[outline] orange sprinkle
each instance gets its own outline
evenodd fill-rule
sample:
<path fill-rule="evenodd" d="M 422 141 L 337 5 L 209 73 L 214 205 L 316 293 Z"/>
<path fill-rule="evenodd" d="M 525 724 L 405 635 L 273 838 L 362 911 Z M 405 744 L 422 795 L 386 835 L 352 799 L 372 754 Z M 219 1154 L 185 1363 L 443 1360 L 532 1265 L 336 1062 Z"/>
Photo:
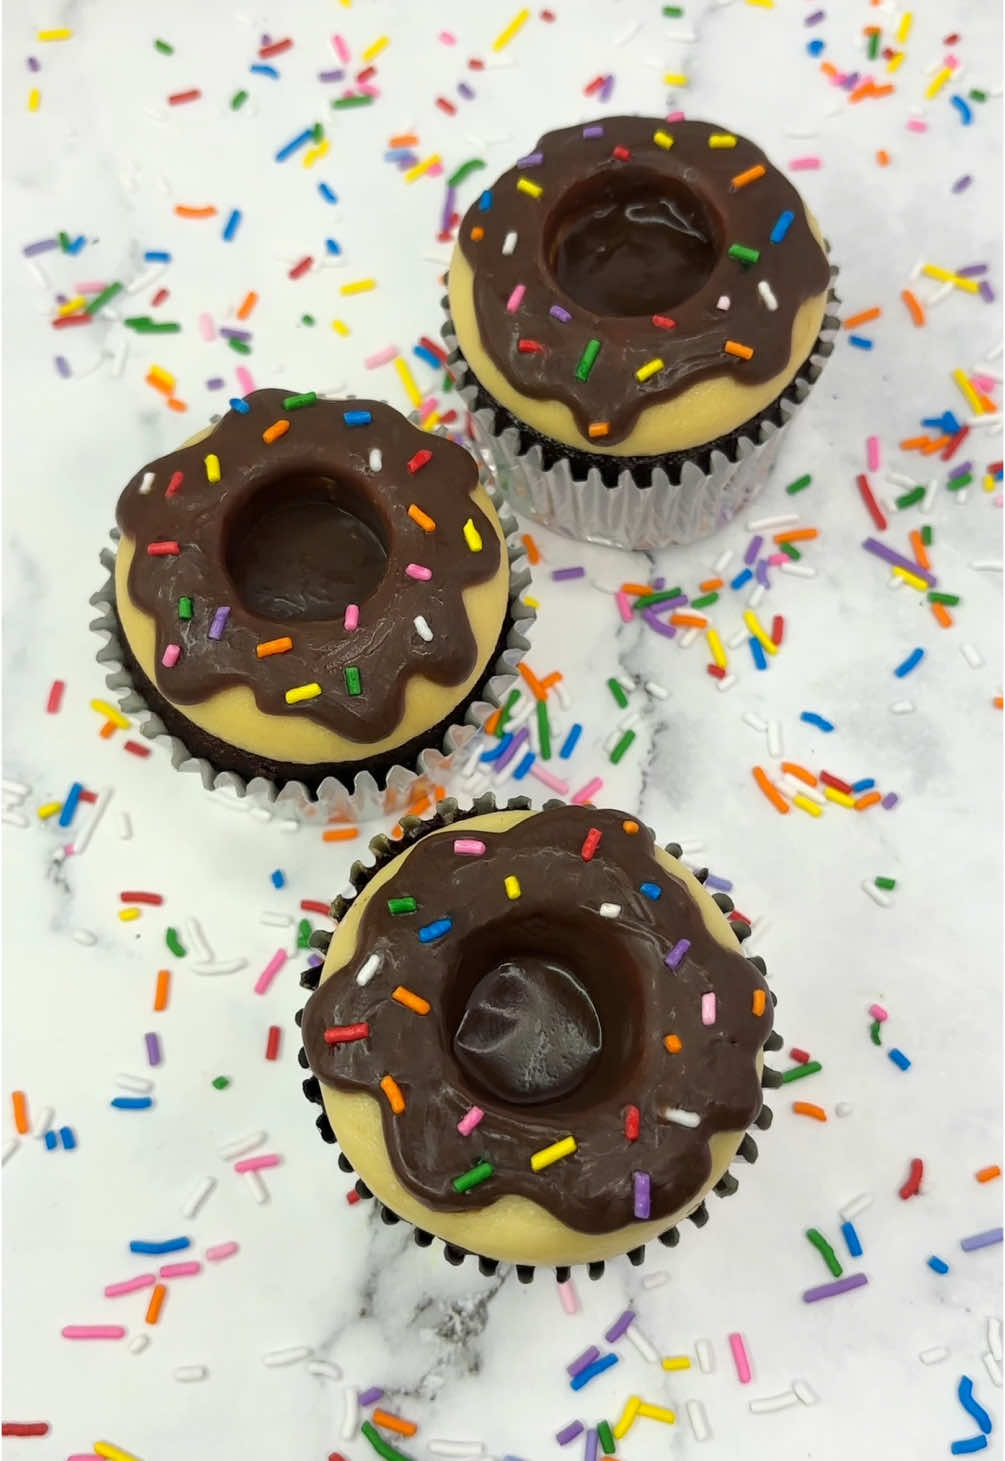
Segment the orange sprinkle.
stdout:
<path fill-rule="evenodd" d="M 325 829 L 322 834 L 322 840 L 325 842 L 341 842 L 355 839 L 359 834 L 357 827 L 336 827 Z"/>
<path fill-rule="evenodd" d="M 417 134 L 409 132 L 404 134 L 398 134 L 391 137 L 389 143 L 390 147 L 395 149 L 409 147 L 418 144 L 419 138 Z"/>
<path fill-rule="evenodd" d="M 257 293 L 253 290 L 248 292 L 237 311 L 237 319 L 244 320 L 249 317 L 258 301 L 259 297 Z"/>
<path fill-rule="evenodd" d="M 876 159 L 879 166 L 884 167 L 888 166 L 890 162 L 890 154 L 884 149 L 879 149 L 876 154 Z"/>
<path fill-rule="evenodd" d="M 699 614 L 673 613 L 670 620 L 671 624 L 677 627 L 696 628 L 706 628 L 708 624 L 707 618 Z"/>
<path fill-rule="evenodd" d="M 1005 705 L 1005 701 L 1003 701 L 1003 696 L 995 696 L 992 702 L 994 707 L 1000 710 L 1002 710 Z"/>
<path fill-rule="evenodd" d="M 113 736 L 117 728 L 115 722 L 108 720 L 102 726 L 99 732 L 100 738 L 108 739 Z"/>
<path fill-rule="evenodd" d="M 520 674 L 538 700 L 544 700 L 546 697 L 546 692 L 542 687 L 541 683 L 531 669 L 524 662 L 520 662 L 518 669 Z"/>
<path fill-rule="evenodd" d="M 171 977 L 170 971 L 166 969 L 160 969 L 157 975 L 154 1003 L 153 1007 L 155 1012 L 163 1012 L 168 1005 Z"/>
<path fill-rule="evenodd" d="M 420 1015 L 424 1015 L 428 1013 L 431 1007 L 428 1001 L 400 984 L 392 993 L 392 998 L 399 1003 Z"/>
<path fill-rule="evenodd" d="M 738 190 L 765 175 L 765 167 L 762 165 L 756 165 L 735 176 L 731 180 L 731 189 Z"/>
<path fill-rule="evenodd" d="M 921 448 L 923 455 L 930 455 L 940 450 L 949 444 L 952 439 L 949 435 L 944 435 L 932 441 L 931 441 Z"/>
<path fill-rule="evenodd" d="M 827 76 L 832 78 L 837 76 L 838 74 L 837 68 L 831 63 L 827 62 L 820 63 L 820 70 Z"/>
<path fill-rule="evenodd" d="M 899 445 L 900 449 L 905 450 L 921 449 L 931 443 L 932 438 L 926 435 L 900 440 Z"/>
<path fill-rule="evenodd" d="M 167 401 L 168 408 L 176 412 L 181 413 L 186 412 L 188 408 L 187 404 L 178 398 L 170 396 Z"/>
<path fill-rule="evenodd" d="M 952 616 L 944 604 L 934 603 L 930 607 L 936 620 L 942 628 L 949 628 L 953 627 L 954 621 Z"/>
<path fill-rule="evenodd" d="M 386 1074 L 381 1080 L 379 1084 L 389 1103 L 392 1111 L 396 1116 L 405 1110 L 405 1101 L 399 1086 L 392 1076 Z"/>
<path fill-rule="evenodd" d="M 256 647 L 256 654 L 260 659 L 287 652 L 293 648 L 292 638 L 285 636 L 272 640 L 258 643 Z"/>
<path fill-rule="evenodd" d="M 900 296 L 912 317 L 914 324 L 919 327 L 924 326 L 926 322 L 926 317 L 924 309 L 920 302 L 912 291 L 908 289 L 901 290 Z"/>
<path fill-rule="evenodd" d="M 431 532 L 435 530 L 436 524 L 434 520 L 420 508 L 415 504 L 411 504 L 408 509 L 408 515 L 414 521 L 426 532 Z"/>
<path fill-rule="evenodd" d="M 420 798 L 407 809 L 407 814 L 421 817 L 427 811 L 433 806 L 431 797 L 427 794 Z"/>
<path fill-rule="evenodd" d="M 596 438 L 608 435 L 610 430 L 610 422 L 594 422 L 589 424 L 588 431 L 589 438 Z"/>
<path fill-rule="evenodd" d="M 470 238 L 474 241 L 480 241 L 484 236 L 484 229 L 480 226 L 474 226 L 470 231 Z"/>
<path fill-rule="evenodd" d="M 854 809 L 858 811 L 863 811 L 881 801 L 881 794 L 877 791 L 873 790 L 864 794 L 854 802 Z"/>
<path fill-rule="evenodd" d="M 634 835 L 638 833 L 639 829 L 639 823 L 633 820 L 625 820 L 622 824 L 622 830 L 628 835 Z"/>
<path fill-rule="evenodd" d="M 271 444 L 284 435 L 290 428 L 290 424 L 289 420 L 280 418 L 262 433 L 262 439 L 265 444 Z"/>
<path fill-rule="evenodd" d="M 21 1135 L 27 1134 L 30 1129 L 26 1094 L 20 1090 L 14 1090 L 12 1094 L 12 1101 L 15 1129 Z"/>
<path fill-rule="evenodd" d="M 872 307 L 847 318 L 843 321 L 843 327 L 848 330 L 852 329 L 880 317 L 882 313 L 881 307 Z"/>
<path fill-rule="evenodd" d="M 700 582 L 699 588 L 702 593 L 716 591 L 723 586 L 724 580 L 720 578 L 714 578 Z"/>
<path fill-rule="evenodd" d="M 620 591 L 630 596 L 644 596 L 653 592 L 651 586 L 628 582 L 624 582 L 620 587 Z"/>
<path fill-rule="evenodd" d="M 520 536 L 528 555 L 528 559 L 531 565 L 537 564 L 541 559 L 540 551 L 533 537 L 529 534 L 524 534 Z"/>
<path fill-rule="evenodd" d="M 987 413 L 993 413 L 997 411 L 998 407 L 987 395 L 980 391 L 976 391 L 978 399 L 983 411 Z"/>
<path fill-rule="evenodd" d="M 200 219 L 215 216 L 218 210 L 213 204 L 203 207 L 194 207 L 186 205 L 175 205 L 174 212 L 177 216 L 190 219 Z"/>
<path fill-rule="evenodd" d="M 765 990 L 758 989 L 753 992 L 752 1001 L 752 1013 L 756 1016 L 761 1016 L 764 1012 L 766 1004 L 766 999 Z"/>
<path fill-rule="evenodd" d="M 730 355 L 747 360 L 753 357 L 754 353 L 753 348 L 736 341 L 727 340 L 724 345 L 724 352 Z"/>
<path fill-rule="evenodd" d="M 676 1034 L 670 1034 L 665 1037 L 664 1042 L 666 1049 L 671 1053 L 678 1053 L 682 1047 L 682 1042 Z"/>
<path fill-rule="evenodd" d="M 417 1425 L 411 1422 L 378 1408 L 373 1411 L 371 1419 L 374 1424 L 405 1436 L 413 1436 L 417 1430 Z"/>
<path fill-rule="evenodd" d="M 778 790 L 771 782 L 764 770 L 759 766 L 754 766 L 753 771 L 754 777 L 762 792 L 781 814 L 788 814 L 790 810 L 789 804 Z"/>
<path fill-rule="evenodd" d="M 926 547 L 919 530 L 915 529 L 910 532 L 910 540 L 917 563 L 926 570 L 931 569 L 931 562 Z"/>
<path fill-rule="evenodd" d="M 547 691 L 563 679 L 562 673 L 558 671 L 554 671 L 539 681 L 543 690 Z"/>
<path fill-rule="evenodd" d="M 818 783 L 818 777 L 801 765 L 790 761 L 782 761 L 780 770 L 795 777 L 811 787 L 815 787 Z"/>
<path fill-rule="evenodd" d="M 1002 1174 L 1002 1170 L 1000 1166 L 996 1164 L 980 1169 L 976 1174 L 976 1180 L 980 1183 L 986 1183 L 1000 1178 Z"/>
<path fill-rule="evenodd" d="M 502 713 L 502 707 L 498 707 L 486 720 L 483 728 L 487 734 L 494 734 L 498 726 Z"/>
<path fill-rule="evenodd" d="M 890 83 L 878 86 L 870 82 L 871 95 L 878 98 L 892 94 L 895 89 L 894 85 Z"/>
<path fill-rule="evenodd" d="M 849 96 L 849 102 L 856 103 L 875 93 L 874 83 L 867 79 L 856 86 Z"/>
<path fill-rule="evenodd" d="M 821 1122 L 826 1122 L 828 1118 L 824 1109 L 817 1105 L 802 1101 L 797 1101 L 793 1103 L 792 1109 L 795 1113 L 801 1115 L 809 1116 Z"/>
<path fill-rule="evenodd" d="M 174 382 L 174 377 L 155 373 L 152 368 L 144 378 L 146 383 L 166 396 L 170 396 L 173 390 Z"/>
<path fill-rule="evenodd" d="M 166 1285 L 158 1283 L 153 1289 L 145 1317 L 146 1323 L 154 1325 L 158 1322 L 160 1314 L 167 1291 Z"/>
<path fill-rule="evenodd" d="M 785 531 L 775 535 L 774 540 L 777 544 L 815 540 L 819 535 L 819 531 L 814 528 L 805 528 Z"/>

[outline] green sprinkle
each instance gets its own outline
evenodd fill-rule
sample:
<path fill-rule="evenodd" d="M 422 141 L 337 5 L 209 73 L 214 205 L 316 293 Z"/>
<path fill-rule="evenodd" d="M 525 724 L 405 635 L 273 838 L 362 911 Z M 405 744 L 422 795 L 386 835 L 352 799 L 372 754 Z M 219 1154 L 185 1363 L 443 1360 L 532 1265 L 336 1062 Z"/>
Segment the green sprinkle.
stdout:
<path fill-rule="evenodd" d="M 70 247 L 71 242 L 68 233 L 61 230 L 58 235 L 59 239 L 60 247 L 63 252 L 68 252 Z"/>
<path fill-rule="evenodd" d="M 745 264 L 751 265 L 758 262 L 760 255 L 759 250 L 739 244 L 731 244 L 728 250 L 729 256 Z"/>
<path fill-rule="evenodd" d="M 521 693 L 519 689 L 514 689 L 509 693 L 505 705 L 501 708 L 501 712 L 495 728 L 495 736 L 499 739 L 503 737 L 505 723 L 519 698 Z"/>
<path fill-rule="evenodd" d="M 600 1420 L 597 1425 L 597 1434 L 601 1449 L 605 1455 L 613 1455 L 615 1451 L 615 1444 L 611 1428 L 609 1424 L 606 1420 Z"/>
<path fill-rule="evenodd" d="M 601 342 L 595 338 L 591 338 L 588 342 L 577 365 L 575 373 L 577 378 L 583 382 L 588 381 L 594 365 L 601 348 Z"/>
<path fill-rule="evenodd" d="M 713 591 L 694 600 L 690 603 L 690 608 L 698 610 L 711 605 L 718 601 L 719 597 L 719 593 Z"/>
<path fill-rule="evenodd" d="M 312 931 L 312 925 L 308 919 L 304 918 L 298 922 L 297 939 L 297 948 L 309 948 Z"/>
<path fill-rule="evenodd" d="M 284 410 L 293 410 L 317 403 L 317 394 L 313 391 L 304 393 L 291 395 L 283 399 L 282 405 Z"/>
<path fill-rule="evenodd" d="M 972 473 L 967 473 L 963 475 L 947 481 L 947 488 L 951 491 L 958 491 L 972 483 L 973 479 Z"/>
<path fill-rule="evenodd" d="M 163 54 L 169 55 L 174 53 L 174 47 L 167 42 L 161 39 L 156 39 L 154 43 L 156 50 Z"/>
<path fill-rule="evenodd" d="M 248 91 L 241 89 L 231 99 L 230 105 L 233 110 L 239 109 L 248 100 Z"/>
<path fill-rule="evenodd" d="M 371 104 L 373 100 L 371 96 L 364 94 L 334 99 L 331 104 L 333 109 L 338 110 L 367 106 Z"/>
<path fill-rule="evenodd" d="M 166 930 L 165 937 L 166 945 L 174 957 L 186 957 L 186 951 L 180 941 L 179 936 L 175 928 L 170 927 Z"/>
<path fill-rule="evenodd" d="M 978 89 L 971 89 L 968 94 L 970 99 L 981 102 L 985 102 L 987 99 L 987 94 L 985 91 Z"/>
<path fill-rule="evenodd" d="M 172 322 L 161 322 L 153 320 L 150 316 L 127 317 L 123 322 L 125 326 L 140 334 L 156 334 L 178 333 L 182 330 L 180 323 Z"/>
<path fill-rule="evenodd" d="M 301 316 L 301 323 L 307 326 L 313 326 L 316 322 L 315 317 L 309 314 L 305 314 Z"/>
<path fill-rule="evenodd" d="M 233 337 L 229 337 L 227 342 L 230 348 L 242 355 L 251 355 L 251 346 L 245 341 Z"/>
<path fill-rule="evenodd" d="M 938 591 L 928 591 L 927 596 L 928 602 L 938 603 L 951 606 L 959 604 L 961 598 L 957 595 Z"/>
<path fill-rule="evenodd" d="M 811 1228 L 806 1231 L 806 1237 L 822 1256 L 831 1274 L 836 1278 L 840 1277 L 843 1272 L 843 1268 L 834 1250 L 823 1235 L 816 1228 Z"/>
<path fill-rule="evenodd" d="M 633 605 L 633 610 L 638 610 L 648 608 L 674 598 L 678 598 L 683 594 L 680 586 L 672 589 L 640 596 L 635 599 Z"/>
<path fill-rule="evenodd" d="M 324 133 L 323 124 L 319 121 L 313 125 L 312 132 L 312 140 L 316 146 L 322 140 Z"/>
<path fill-rule="evenodd" d="M 610 762 L 613 764 L 618 764 L 637 736 L 633 730 L 627 730 L 610 753 Z"/>
<path fill-rule="evenodd" d="M 788 485 L 785 490 L 787 494 L 793 495 L 803 490 L 811 483 L 812 479 L 811 474 L 805 474 Z"/>
<path fill-rule="evenodd" d="M 454 384 L 451 376 L 449 372 L 445 372 L 441 387 L 442 393 L 447 393 L 454 389 Z"/>
<path fill-rule="evenodd" d="M 620 708 L 627 708 L 629 702 L 624 688 L 616 678 L 612 677 L 606 682 L 611 692 L 613 697 Z"/>
<path fill-rule="evenodd" d="M 788 557 L 792 561 L 798 561 L 802 555 L 796 547 L 791 543 L 785 542 L 777 545 L 778 549 Z"/>
<path fill-rule="evenodd" d="M 479 158 L 472 158 L 457 168 L 447 181 L 447 186 L 454 189 L 473 172 L 485 167 L 485 162 Z"/>
<path fill-rule="evenodd" d="M 182 596 L 178 602 L 178 616 L 180 620 L 187 621 L 192 619 L 193 615 L 193 603 L 191 597 L 187 596 Z"/>
<path fill-rule="evenodd" d="M 881 1021 L 875 1019 L 870 1028 L 870 1036 L 873 1043 L 877 1046 L 881 1046 L 882 1043 L 880 1035 L 881 1027 Z"/>
<path fill-rule="evenodd" d="M 873 31 L 869 38 L 868 51 L 868 55 L 869 59 L 875 59 L 878 57 L 881 37 L 879 31 Z"/>
<path fill-rule="evenodd" d="M 925 546 L 931 546 L 933 539 L 933 530 L 930 524 L 924 524 L 921 529 L 921 535 L 922 541 Z"/>
<path fill-rule="evenodd" d="M 344 673 L 346 688 L 350 696 L 359 696 L 362 692 L 361 676 L 359 668 L 355 666 L 347 666 Z"/>
<path fill-rule="evenodd" d="M 490 1162 L 483 1161 L 454 1179 L 452 1183 L 455 1190 L 459 1192 L 465 1192 L 476 1186 L 494 1174 L 494 1168 Z"/>
<path fill-rule="evenodd" d="M 548 760 L 551 756 L 551 735 L 546 702 L 542 699 L 537 701 L 536 713 L 539 738 L 540 755 L 543 760 Z"/>
<path fill-rule="evenodd" d="M 215 1089 L 222 1090 L 228 1088 L 231 1082 L 229 1078 L 221 1075 L 214 1078 L 211 1084 Z"/>
<path fill-rule="evenodd" d="M 383 1438 L 369 1421 L 364 1421 L 360 1428 L 361 1432 L 366 1438 L 377 1453 L 386 1461 L 411 1461 L 405 1454 L 399 1451 Z"/>
<path fill-rule="evenodd" d="M 888 877 L 878 876 L 874 879 L 876 887 L 888 891 L 892 891 L 896 886 L 896 880 Z"/>
<path fill-rule="evenodd" d="M 818 1072 L 823 1068 L 818 1061 L 810 1061 L 795 1066 L 783 1072 L 781 1077 L 782 1083 L 788 1083 Z"/>
<path fill-rule="evenodd" d="M 921 501 L 924 497 L 927 489 L 924 485 L 919 485 L 902 494 L 895 499 L 895 504 L 898 509 L 902 509 L 910 507 Z"/>
<path fill-rule="evenodd" d="M 663 16 L 667 18 L 681 18 L 684 14 L 684 7 L 675 5 L 664 5 L 662 9 Z"/>
<path fill-rule="evenodd" d="M 123 285 L 119 282 L 113 282 L 91 299 L 84 308 L 84 314 L 93 315 L 115 296 L 122 291 Z"/>
<path fill-rule="evenodd" d="M 390 913 L 395 916 L 414 913 L 418 908 L 417 900 L 411 895 L 392 897 L 387 900 L 387 906 Z"/>

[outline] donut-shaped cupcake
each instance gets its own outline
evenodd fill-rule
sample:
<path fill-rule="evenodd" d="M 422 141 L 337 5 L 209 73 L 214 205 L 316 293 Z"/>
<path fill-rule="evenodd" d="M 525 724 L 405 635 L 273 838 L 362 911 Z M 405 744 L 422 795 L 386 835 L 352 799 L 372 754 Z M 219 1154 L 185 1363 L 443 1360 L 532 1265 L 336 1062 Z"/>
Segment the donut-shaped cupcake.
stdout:
<path fill-rule="evenodd" d="M 507 616 L 510 567 L 502 528 L 470 455 L 450 441 L 421 431 L 388 405 L 366 400 L 335 401 L 268 388 L 236 402 L 216 426 L 137 472 L 120 497 L 116 516 L 121 533 L 115 564 L 116 610 L 127 658 L 142 697 L 192 754 L 242 776 L 311 782 L 413 758 L 426 746 L 439 748 L 445 726 L 462 713 L 496 657 Z"/>
<path fill-rule="evenodd" d="M 542 812 L 511 810 L 470 817 L 427 833 L 373 874 L 336 930 L 316 989 L 301 1015 L 305 1060 L 316 1077 L 307 1092 L 321 1099 L 333 1134 L 365 1186 L 393 1213 L 460 1250 L 522 1265 L 590 1264 L 640 1247 L 690 1214 L 724 1178 L 749 1126 L 761 1113 L 762 1052 L 772 1032 L 772 999 L 759 967 L 741 954 L 733 928 L 699 882 L 637 820 L 615 811 L 557 805 Z"/>

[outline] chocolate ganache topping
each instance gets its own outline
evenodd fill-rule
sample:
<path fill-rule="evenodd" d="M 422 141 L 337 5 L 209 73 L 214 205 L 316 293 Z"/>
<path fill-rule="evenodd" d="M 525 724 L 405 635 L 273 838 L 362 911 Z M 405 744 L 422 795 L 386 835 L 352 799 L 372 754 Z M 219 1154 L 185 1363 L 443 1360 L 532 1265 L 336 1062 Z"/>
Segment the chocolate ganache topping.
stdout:
<path fill-rule="evenodd" d="M 612 445 L 628 436 L 643 411 L 715 376 L 750 384 L 767 383 L 790 367 L 793 325 L 801 304 L 827 291 L 830 269 L 796 189 L 751 141 L 706 122 L 614 117 L 548 133 L 468 209 L 459 232 L 459 246 L 474 274 L 474 309 L 482 348 L 515 389 L 531 398 L 558 400 L 569 408 L 585 441 Z"/>
<path fill-rule="evenodd" d="M 569 806 L 533 814 L 497 833 L 464 825 L 421 838 L 363 908 L 353 957 L 321 983 L 303 1011 L 302 1032 L 308 1063 L 320 1081 L 343 1092 L 366 1092 L 381 1102 L 384 1139 L 394 1172 L 406 1188 L 434 1211 L 478 1209 L 509 1193 L 529 1198 L 574 1230 L 605 1234 L 640 1220 L 670 1218 L 694 1200 L 711 1172 L 709 1137 L 745 1129 L 761 1112 L 761 1088 L 756 1060 L 771 1032 L 772 1006 L 766 983 L 753 963 L 712 936 L 693 893 L 655 859 L 652 833 L 620 812 Z"/>
<path fill-rule="evenodd" d="M 136 543 L 128 578 L 129 596 L 156 624 L 156 686 L 174 704 L 200 703 L 229 685 L 248 685 L 260 710 L 279 716 L 305 716 L 350 740 L 373 744 L 392 732 L 400 721 L 407 681 L 420 675 L 439 685 L 461 684 L 475 666 L 478 648 L 462 602 L 464 589 L 492 578 L 501 563 L 501 544 L 494 525 L 471 497 L 479 478 L 473 457 L 452 442 L 420 430 L 389 405 L 368 400 L 333 401 L 266 388 L 252 393 L 223 417 L 211 435 L 158 459 L 137 473 L 120 496 L 116 517 L 121 531 Z"/>

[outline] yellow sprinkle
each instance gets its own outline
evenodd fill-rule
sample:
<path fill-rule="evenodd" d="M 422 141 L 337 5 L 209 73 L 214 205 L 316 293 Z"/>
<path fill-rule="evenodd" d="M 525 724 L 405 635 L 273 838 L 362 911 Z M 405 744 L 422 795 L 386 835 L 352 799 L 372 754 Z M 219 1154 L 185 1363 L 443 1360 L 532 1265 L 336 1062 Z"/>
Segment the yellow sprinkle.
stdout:
<path fill-rule="evenodd" d="M 759 641 L 766 652 L 773 655 L 779 650 L 761 624 L 753 610 L 749 609 L 744 612 L 744 621 L 750 631 Z"/>
<path fill-rule="evenodd" d="M 925 94 L 926 98 L 933 99 L 952 76 L 952 69 L 944 66 L 935 76 L 926 90 Z"/>
<path fill-rule="evenodd" d="M 318 697 L 322 693 L 320 685 L 315 682 L 295 687 L 285 692 L 286 703 L 291 705 Z"/>
<path fill-rule="evenodd" d="M 967 401 L 975 415 L 983 414 L 983 407 L 979 397 L 962 369 L 956 369 L 951 374 L 951 378 Z"/>
<path fill-rule="evenodd" d="M 492 43 L 492 50 L 496 52 L 503 50 L 514 38 L 529 18 L 531 13 L 529 8 L 521 9 L 510 23 L 500 33 Z"/>
<path fill-rule="evenodd" d="M 118 914 L 119 919 L 124 922 L 129 922 L 138 919 L 141 915 L 141 910 L 136 907 L 128 907 L 120 910 Z"/>
<path fill-rule="evenodd" d="M 900 21 L 896 34 L 896 39 L 898 43 L 902 44 L 906 42 L 912 26 L 913 20 L 913 12 L 905 12 Z"/>
<path fill-rule="evenodd" d="M 376 288 L 377 281 L 372 278 L 368 278 L 351 282 L 340 286 L 340 293 L 344 296 L 348 296 L 370 291 Z"/>
<path fill-rule="evenodd" d="M 523 598 L 522 602 L 536 610 L 540 608 L 540 603 L 541 602 L 530 596 L 526 595 Z"/>
<path fill-rule="evenodd" d="M 640 1396 L 631 1396 L 626 1403 L 620 1417 L 612 1428 L 612 1434 L 615 1439 L 620 1439 L 627 1434 L 637 1417 L 642 1403 Z"/>
<path fill-rule="evenodd" d="M 662 359 L 654 358 L 647 362 L 635 372 L 637 380 L 643 382 L 664 369 L 664 363 Z"/>
<path fill-rule="evenodd" d="M 975 280 L 958 275 L 934 265 L 925 265 L 922 270 L 923 275 L 945 282 L 949 282 L 968 293 L 979 293 L 979 285 Z"/>
<path fill-rule="evenodd" d="M 441 161 L 440 154 L 433 154 L 416 164 L 405 172 L 404 177 L 406 183 L 410 183 L 424 174 Z"/>
<path fill-rule="evenodd" d="M 663 77 L 663 84 L 668 86 L 685 87 L 689 84 L 689 79 L 685 74 L 679 73 L 665 73 Z"/>
<path fill-rule="evenodd" d="M 335 318 L 331 323 L 334 330 L 342 337 L 348 337 L 350 334 L 350 329 L 344 321 Z"/>
<path fill-rule="evenodd" d="M 685 1355 L 671 1356 L 663 1358 L 661 1362 L 662 1368 L 667 1371 L 679 1371 L 686 1370 L 691 1368 L 691 1361 L 689 1357 Z"/>
<path fill-rule="evenodd" d="M 663 130 L 657 130 L 653 135 L 653 141 L 664 150 L 668 150 L 673 146 L 674 138 L 669 134 Z"/>
<path fill-rule="evenodd" d="M 176 378 L 164 368 L 154 364 L 149 367 L 148 376 L 152 377 L 166 388 L 173 391 L 176 382 Z"/>
<path fill-rule="evenodd" d="M 428 432 L 434 430 L 441 422 L 441 418 L 438 412 L 432 411 L 423 423 L 423 429 Z"/>
<path fill-rule="evenodd" d="M 93 1449 L 94 1453 L 109 1461 L 140 1461 L 134 1455 L 109 1442 L 98 1441 L 94 1443 Z"/>
<path fill-rule="evenodd" d="M 326 156 L 330 151 L 330 142 L 328 138 L 323 138 L 321 142 L 309 149 L 305 154 L 303 160 L 303 166 L 306 168 L 313 166 L 315 162 Z"/>
<path fill-rule="evenodd" d="M 423 396 L 407 363 L 401 356 L 397 356 L 394 361 L 394 365 L 404 388 L 413 406 L 418 407 L 422 404 Z"/>
<path fill-rule="evenodd" d="M 41 99 L 41 91 L 37 88 L 32 88 L 29 93 L 27 105 L 28 112 L 35 112 L 39 110 Z"/>
<path fill-rule="evenodd" d="M 730 149 L 736 146 L 736 137 L 731 134 L 711 134 L 708 139 L 708 144 L 711 149 Z"/>
<path fill-rule="evenodd" d="M 483 544 L 482 539 L 472 519 L 468 518 L 464 525 L 463 532 L 465 540 L 471 552 L 481 552 Z"/>
<path fill-rule="evenodd" d="M 822 816 L 822 808 L 811 799 L 801 793 L 797 793 L 792 798 L 793 804 L 811 816 L 818 817 Z"/>
<path fill-rule="evenodd" d="M 660 1421 L 667 1424 L 675 1424 L 676 1416 L 674 1412 L 667 1408 L 643 1402 L 639 1408 L 639 1415 L 645 1418 Z M 748 0 L 748 3 L 755 3 L 755 0 Z M 763 3 L 763 0 L 756 0 L 756 3 Z"/>
<path fill-rule="evenodd" d="M 62 804 L 57 801 L 49 802 L 39 807 L 37 814 L 40 820 L 45 820 L 60 811 Z"/>
<path fill-rule="evenodd" d="M 905 52 L 897 52 L 890 58 L 886 69 L 888 74 L 892 74 L 896 72 L 903 63 L 906 57 Z"/>
<path fill-rule="evenodd" d="M 927 591 L 929 586 L 924 580 L 898 565 L 894 565 L 892 569 L 892 573 L 919 591 Z"/>
<path fill-rule="evenodd" d="M 115 707 L 102 699 L 92 699 L 89 707 L 103 715 L 106 719 L 112 721 L 119 729 L 127 729 L 132 722 Z"/>
<path fill-rule="evenodd" d="M 520 898 L 522 890 L 518 879 L 511 874 L 504 879 L 504 886 L 508 899 L 515 900 Z"/>
<path fill-rule="evenodd" d="M 62 316 L 72 313 L 86 305 L 86 300 L 82 295 L 78 295 L 58 307 L 58 315 Z"/>
<path fill-rule="evenodd" d="M 854 808 L 854 797 L 828 785 L 824 787 L 824 794 L 826 798 L 840 805 L 850 808 Z"/>
<path fill-rule="evenodd" d="M 361 53 L 361 58 L 364 62 L 368 62 L 374 59 L 386 49 L 390 42 L 390 38 L 386 35 L 380 37 Z"/>
<path fill-rule="evenodd" d="M 995 479 L 990 474 L 986 474 L 983 481 L 983 490 L 986 492 L 990 492 L 994 491 L 996 484 Z"/>
<path fill-rule="evenodd" d="M 207 479 L 209 483 L 213 484 L 218 483 L 221 479 L 221 472 L 219 459 L 216 454 L 210 453 L 204 457 L 204 461 Z"/>
<path fill-rule="evenodd" d="M 72 37 L 73 33 L 71 29 L 65 27 L 38 31 L 37 38 L 38 42 L 53 42 L 66 40 Z"/>
<path fill-rule="evenodd" d="M 541 186 L 527 178 L 521 177 L 518 181 L 517 186 L 517 190 L 530 196 L 536 199 L 541 197 L 543 190 Z"/>
<path fill-rule="evenodd" d="M 531 1154 L 531 1162 L 532 1171 L 538 1172 L 576 1151 L 577 1147 L 575 1139 L 571 1135 Z"/>
<path fill-rule="evenodd" d="M 709 648 L 716 666 L 723 669 L 727 668 L 728 659 L 719 634 L 715 629 L 710 627 L 706 631 L 706 637 Z"/>

